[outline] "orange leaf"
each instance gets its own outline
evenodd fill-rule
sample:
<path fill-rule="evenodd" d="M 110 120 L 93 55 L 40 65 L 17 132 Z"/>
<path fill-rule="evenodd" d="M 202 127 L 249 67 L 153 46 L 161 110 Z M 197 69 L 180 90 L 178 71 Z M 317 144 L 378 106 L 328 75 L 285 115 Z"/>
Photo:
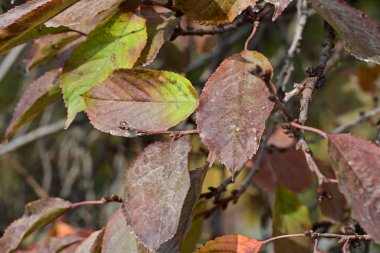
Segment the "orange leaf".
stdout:
<path fill-rule="evenodd" d="M 208 242 L 201 248 L 194 252 L 197 253 L 221 252 L 227 253 L 258 253 L 263 243 L 257 240 L 240 235 L 224 235 Z"/>

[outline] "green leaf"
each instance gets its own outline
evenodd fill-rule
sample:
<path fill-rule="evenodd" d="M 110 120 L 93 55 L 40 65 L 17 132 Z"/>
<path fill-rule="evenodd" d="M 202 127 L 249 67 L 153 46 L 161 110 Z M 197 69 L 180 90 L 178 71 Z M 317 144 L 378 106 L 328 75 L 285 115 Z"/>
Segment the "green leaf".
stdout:
<path fill-rule="evenodd" d="M 86 111 L 91 122 L 98 130 L 116 135 L 129 137 L 139 131 L 144 132 L 165 130 L 177 124 L 188 117 L 196 108 L 198 104 L 198 96 L 190 81 L 178 74 L 171 72 L 140 69 L 131 70 L 123 69 L 115 71 L 112 76 L 83 95 L 87 107 Z"/>
<path fill-rule="evenodd" d="M 8 139 L 21 127 L 36 117 L 42 110 L 55 101 L 60 97 L 61 93 L 58 85 L 55 85 L 58 81 L 61 71 L 60 69 L 55 69 L 48 72 L 43 75 L 30 84 L 21 97 L 18 103 L 12 116 L 12 119 L 6 131 L 5 138 L 3 139 Z"/>
<path fill-rule="evenodd" d="M 146 27 L 144 19 L 132 13 L 126 13 L 118 12 L 102 23 L 98 26 L 90 33 L 85 41 L 75 48 L 71 56 L 64 66 L 61 81 L 61 85 L 68 110 L 68 117 L 66 127 L 68 127 L 74 119 L 77 113 L 86 109 L 84 102 L 80 96 L 105 79 L 116 69 L 123 68 L 132 68 L 138 58 L 146 43 L 147 37 Z"/>
<path fill-rule="evenodd" d="M 3 236 L 0 240 L 0 248 L 2 253 L 7 253 L 12 251 L 17 248 L 24 238 L 25 238 L 35 231 L 41 228 L 66 212 L 71 208 L 72 204 L 69 202 L 62 199 L 58 198 L 47 197 L 27 204 L 25 210 L 23 217 L 15 221 L 8 226 Z"/>
<path fill-rule="evenodd" d="M 0 24 L 0 55 L 4 54 L 12 48 L 27 40 L 27 38 L 35 38 L 37 34 L 41 32 L 39 26 L 65 9 L 78 1 L 79 0 L 68 0 L 64 1 L 60 0 L 33 0 L 14 8 L 4 14 L 0 15 L 0 20 L 2 21 Z"/>
<path fill-rule="evenodd" d="M 305 231 L 310 230 L 312 225 L 307 207 L 301 204 L 296 194 L 291 191 L 281 187 L 277 187 L 275 201 L 273 209 L 273 236 L 302 233 Z M 275 252 L 284 252 L 301 253 L 308 252 L 310 245 L 310 240 L 308 239 L 295 237 L 293 238 L 278 240 L 274 241 Z"/>

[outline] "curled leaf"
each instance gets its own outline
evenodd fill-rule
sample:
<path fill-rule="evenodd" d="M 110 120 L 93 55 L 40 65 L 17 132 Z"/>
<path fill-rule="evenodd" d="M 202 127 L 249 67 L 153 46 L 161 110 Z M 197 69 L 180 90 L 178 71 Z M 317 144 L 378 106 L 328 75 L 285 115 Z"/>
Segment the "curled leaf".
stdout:
<path fill-rule="evenodd" d="M 53 17 L 78 1 L 79 0 L 31 0 L 10 10 L 4 14 L 0 15 L 0 55 L 4 54 L 13 47 L 19 44 L 23 37 L 26 37 L 29 32 L 33 32 L 33 30 L 38 30 L 43 23 Z"/>
<path fill-rule="evenodd" d="M 380 65 L 380 25 L 371 19 L 363 12 L 349 5 L 346 1 L 336 0 L 331 0 L 327 1 L 323 0 L 307 0 L 317 12 L 337 31 L 344 43 L 346 49 L 352 54 L 358 58 L 365 61 L 373 61 Z M 363 43 L 363 38 L 367 42 Z"/>
<path fill-rule="evenodd" d="M 234 171 L 241 168 L 257 151 L 261 137 L 265 127 L 265 123 L 273 108 L 274 103 L 268 99 L 270 94 L 267 88 L 266 82 L 270 82 L 272 75 L 272 67 L 267 58 L 258 52 L 251 51 L 247 51 L 239 54 L 235 54 L 226 59 L 211 76 L 205 85 L 200 98 L 200 104 L 196 116 L 197 125 L 202 142 L 206 144 L 210 150 L 209 160 L 211 164 L 217 157 L 229 170 Z"/>
<path fill-rule="evenodd" d="M 62 199 L 58 198 L 47 197 L 47 198 L 42 199 L 29 203 L 25 207 L 25 211 L 23 217 L 15 221 L 9 225 L 5 231 L 3 236 L 0 240 L 0 246 L 1 252 L 6 253 L 11 252 L 18 247 L 18 246 L 22 241 L 25 238 L 35 231 L 39 229 L 52 221 L 66 212 L 71 208 L 71 203 Z"/>
<path fill-rule="evenodd" d="M 180 219 L 181 214 L 181 210 L 190 186 L 190 180 L 188 170 L 188 154 L 191 148 L 187 138 L 183 137 L 175 141 L 157 142 L 147 146 L 127 171 L 125 177 L 125 184 L 123 210 L 126 219 L 133 231 L 142 242 L 151 249 L 157 251 L 160 245 L 172 238 L 176 233 Z"/>
<path fill-rule="evenodd" d="M 216 238 L 213 240 L 209 241 L 202 247 L 193 253 L 209 253 L 214 252 L 235 253 L 258 253 L 263 243 L 257 240 L 240 235 L 225 235 Z"/>
<path fill-rule="evenodd" d="M 380 147 L 370 142 L 348 134 L 339 134 L 337 135 L 329 135 L 329 156 L 334 170 L 339 181 L 339 185 L 340 189 L 346 198 L 352 209 L 352 215 L 360 224 L 366 232 L 374 238 L 375 242 L 380 243 L 380 192 L 379 188 L 380 182 Z"/>
<path fill-rule="evenodd" d="M 22 126 L 33 119 L 35 117 L 44 109 L 50 104 L 59 98 L 60 94 L 61 95 L 59 87 L 57 84 L 61 71 L 60 69 L 56 69 L 46 73 L 40 77 L 30 84 L 21 97 L 13 113 L 11 121 L 6 131 L 5 138 L 3 139 L 8 139 Z"/>
<path fill-rule="evenodd" d="M 116 135 L 130 137 L 135 131 L 154 131 L 165 130 L 177 124 L 188 117 L 196 108 L 198 104 L 198 96 L 195 90 L 187 79 L 176 73 L 165 71 L 161 71 L 137 69 L 129 70 L 123 69 L 117 71 L 109 78 L 100 84 L 96 86 L 82 96 L 85 102 L 87 109 L 86 111 L 92 124 L 99 130 Z"/>

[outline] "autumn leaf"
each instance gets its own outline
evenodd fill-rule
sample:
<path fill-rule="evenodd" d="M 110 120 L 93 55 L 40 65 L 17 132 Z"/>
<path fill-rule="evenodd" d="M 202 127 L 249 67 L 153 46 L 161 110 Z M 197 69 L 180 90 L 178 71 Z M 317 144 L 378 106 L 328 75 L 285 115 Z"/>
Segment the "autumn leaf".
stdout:
<path fill-rule="evenodd" d="M 63 33 L 55 34 L 51 35 L 47 35 L 40 38 L 34 40 L 31 48 L 29 52 L 24 61 L 25 62 L 27 71 L 29 71 L 38 65 L 42 64 L 55 57 L 74 41 L 78 39 L 81 36 L 77 33 L 71 32 L 67 32 Z"/>
<path fill-rule="evenodd" d="M 224 235 L 219 237 L 218 237 L 213 240 L 209 241 L 202 247 L 193 253 L 209 253 L 213 252 L 234 253 L 258 253 L 263 243 L 257 240 L 240 235 Z"/>
<path fill-rule="evenodd" d="M 380 241 L 380 196 L 379 192 L 380 178 L 380 148 L 374 144 L 358 137 L 347 134 L 340 134 L 336 135 L 328 135 L 329 145 L 329 156 L 334 170 L 338 178 L 340 190 L 343 193 L 352 209 L 352 217 L 356 219 L 367 233 L 372 236 L 378 244 Z"/>
<path fill-rule="evenodd" d="M 124 0 L 81 0 L 52 19 L 46 22 L 45 25 L 49 27 L 55 27 L 64 26 L 72 28 L 70 29 L 78 30 L 84 32 L 88 32 L 98 23 L 115 12 L 117 11 L 117 6 Z"/>
<path fill-rule="evenodd" d="M 100 251 L 103 240 L 104 233 L 105 229 L 101 229 L 92 233 L 91 234 L 90 236 L 80 243 L 80 245 L 75 249 L 75 253 L 99 253 Z"/>
<path fill-rule="evenodd" d="M 339 0 L 331 0 L 327 1 L 323 0 L 307 0 L 312 6 L 338 33 L 343 41 L 344 41 L 345 47 L 351 54 L 362 60 L 375 62 L 380 65 L 380 25 L 371 19 L 363 12 L 350 6 L 347 2 Z M 363 43 L 363 39 L 365 39 L 365 43 Z"/>
<path fill-rule="evenodd" d="M 141 53 L 136 65 L 142 65 L 144 66 L 150 64 L 156 57 L 164 43 L 170 40 L 173 34 L 175 29 L 179 22 L 179 19 L 172 14 L 172 12 L 166 12 L 158 11 L 154 8 L 150 6 L 141 6 L 140 11 L 141 15 L 146 18 L 147 22 L 147 30 L 148 38 L 147 45 Z"/>
<path fill-rule="evenodd" d="M 175 8 L 177 8 L 187 16 L 191 19 L 202 23 L 209 24 L 218 24 L 230 22 L 234 20 L 242 11 L 246 9 L 250 6 L 255 6 L 257 0 L 175 0 L 174 3 Z"/>
<path fill-rule="evenodd" d="M 33 245 L 24 250 L 18 250 L 17 253 L 72 253 L 73 251 L 83 239 L 83 238 L 77 235 L 68 235 L 64 237 L 51 237 L 40 243 L 36 245 Z"/>
<path fill-rule="evenodd" d="M 257 185 L 265 191 L 274 193 L 277 185 L 285 187 L 295 192 L 300 192 L 310 187 L 312 182 L 312 174 L 308 165 L 305 159 L 304 153 L 300 150 L 295 150 L 295 148 L 288 148 L 284 150 L 273 150 L 265 152 L 259 164 L 259 169 L 256 174 L 255 172 L 254 179 Z"/>
<path fill-rule="evenodd" d="M 275 10 L 272 19 L 272 21 L 274 21 L 281 15 L 284 10 L 289 4 L 292 0 L 265 0 L 265 1 L 274 5 L 275 6 Z"/>
<path fill-rule="evenodd" d="M 127 222 L 142 243 L 151 249 L 157 251 L 160 245 L 172 238 L 176 233 L 180 220 L 181 210 L 190 186 L 190 180 L 188 170 L 188 154 L 191 148 L 187 138 L 183 137 L 175 141 L 156 142 L 148 146 L 144 150 L 137 158 L 131 167 L 126 171 L 123 209 Z"/>
<path fill-rule="evenodd" d="M 111 217 L 108 222 L 104 232 L 103 241 L 101 248 L 101 253 L 123 253 L 127 252 L 140 253 L 149 253 L 149 250 L 140 243 L 127 224 L 125 218 L 121 209 L 118 209 Z M 140 213 L 143 215 L 146 210 Z"/>
<path fill-rule="evenodd" d="M 56 69 L 48 72 L 43 75 L 30 84 L 21 97 L 13 113 L 11 121 L 6 131 L 4 139 L 8 139 L 21 127 L 30 121 L 40 113 L 44 109 L 53 102 L 57 100 L 61 95 L 59 87 L 56 83 L 58 82 L 59 77 L 61 73 L 61 69 Z"/>
<path fill-rule="evenodd" d="M 277 187 L 276 194 L 273 210 L 273 236 L 277 236 L 287 234 L 294 234 L 309 230 L 313 227 L 309 215 L 308 208 L 301 204 L 296 194 L 285 188 Z M 290 239 L 275 240 L 274 243 L 275 252 L 282 253 L 283 249 L 287 249 L 287 252 L 300 253 L 308 252 L 311 241 L 308 239 L 295 237 Z"/>
<path fill-rule="evenodd" d="M 189 191 L 187 193 L 184 203 L 182 207 L 180 218 L 176 233 L 173 238 L 166 242 L 162 244 L 158 251 L 159 253 L 176 252 L 180 252 L 180 247 L 185 236 L 190 229 L 194 214 L 197 203 L 201 193 L 202 187 L 203 182 L 205 178 L 207 171 L 207 167 L 202 167 L 204 168 L 197 169 L 190 172 L 190 182 L 191 182 Z"/>
<path fill-rule="evenodd" d="M 10 10 L 4 14 L 0 15 L 0 55 L 5 54 L 8 50 L 17 45 L 20 44 L 20 40 L 27 36 L 28 33 L 34 30 L 38 30 L 40 25 L 41 25 L 46 21 L 63 11 L 63 10 L 79 1 L 77 0 L 31 0 Z"/>
<path fill-rule="evenodd" d="M 66 212 L 71 208 L 71 203 L 67 201 L 57 198 L 48 197 L 43 199 L 42 199 L 29 203 L 25 206 L 25 211 L 23 216 L 19 219 L 10 224 L 5 231 L 3 236 L 0 240 L 0 248 L 3 253 L 11 252 L 18 247 L 18 246 L 22 241 L 25 238 L 35 231 L 41 228 Z"/>
<path fill-rule="evenodd" d="M 87 39 L 75 48 L 63 69 L 63 73 L 61 79 L 61 85 L 68 110 L 68 117 L 66 127 L 68 127 L 74 119 L 76 114 L 86 109 L 85 103 L 80 96 L 97 84 L 105 80 L 115 69 L 124 68 L 132 68 L 138 58 L 146 43 L 147 34 L 146 33 L 145 19 L 142 18 L 132 13 L 126 13 L 118 12 L 95 28 L 87 37 Z"/>
<path fill-rule="evenodd" d="M 258 52 L 250 51 L 246 51 L 239 54 L 235 54 L 226 59 L 217 69 L 212 75 L 206 83 L 200 98 L 200 104 L 196 115 L 196 119 L 198 128 L 202 142 L 206 144 L 210 150 L 209 159 L 211 165 L 217 157 L 229 170 L 234 171 L 240 169 L 257 151 L 261 137 L 265 127 L 265 122 L 272 110 L 274 104 L 268 98 L 270 94 L 265 83 L 270 81 L 272 74 L 272 67 L 267 58 Z"/>
<path fill-rule="evenodd" d="M 196 108 L 198 104 L 198 96 L 195 90 L 187 79 L 178 74 L 166 71 L 161 71 L 137 69 L 130 70 L 124 69 L 115 72 L 112 76 L 83 95 L 87 109 L 86 111 L 92 124 L 98 129 L 104 132 L 127 137 L 132 136 L 136 131 L 152 131 L 165 130 L 177 124 L 188 117 Z"/>
<path fill-rule="evenodd" d="M 380 65 L 376 65 L 372 66 L 365 65 L 363 66 L 358 67 L 357 74 L 358 83 L 362 89 L 364 91 L 369 92 L 374 94 L 378 92 L 380 92 L 380 85 L 377 85 L 378 82 L 380 84 L 379 79 L 380 81 Z"/>

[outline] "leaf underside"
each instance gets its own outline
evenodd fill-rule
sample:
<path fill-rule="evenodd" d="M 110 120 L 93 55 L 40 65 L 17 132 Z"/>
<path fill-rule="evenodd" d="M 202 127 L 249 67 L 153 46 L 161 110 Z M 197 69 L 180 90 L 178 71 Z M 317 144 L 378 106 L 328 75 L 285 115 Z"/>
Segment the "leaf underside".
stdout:
<path fill-rule="evenodd" d="M 188 155 L 191 147 L 187 137 L 183 137 L 175 141 L 157 142 L 150 145 L 141 153 L 130 168 L 126 171 L 123 210 L 127 222 L 137 236 L 145 245 L 154 250 L 158 250 L 161 244 L 172 238 L 176 233 L 180 218 L 181 210 L 190 186 L 190 180 L 188 170 Z"/>
<path fill-rule="evenodd" d="M 275 6 L 275 10 L 273 16 L 272 21 L 276 20 L 282 13 L 292 0 L 265 0 L 265 1 L 274 5 Z"/>

